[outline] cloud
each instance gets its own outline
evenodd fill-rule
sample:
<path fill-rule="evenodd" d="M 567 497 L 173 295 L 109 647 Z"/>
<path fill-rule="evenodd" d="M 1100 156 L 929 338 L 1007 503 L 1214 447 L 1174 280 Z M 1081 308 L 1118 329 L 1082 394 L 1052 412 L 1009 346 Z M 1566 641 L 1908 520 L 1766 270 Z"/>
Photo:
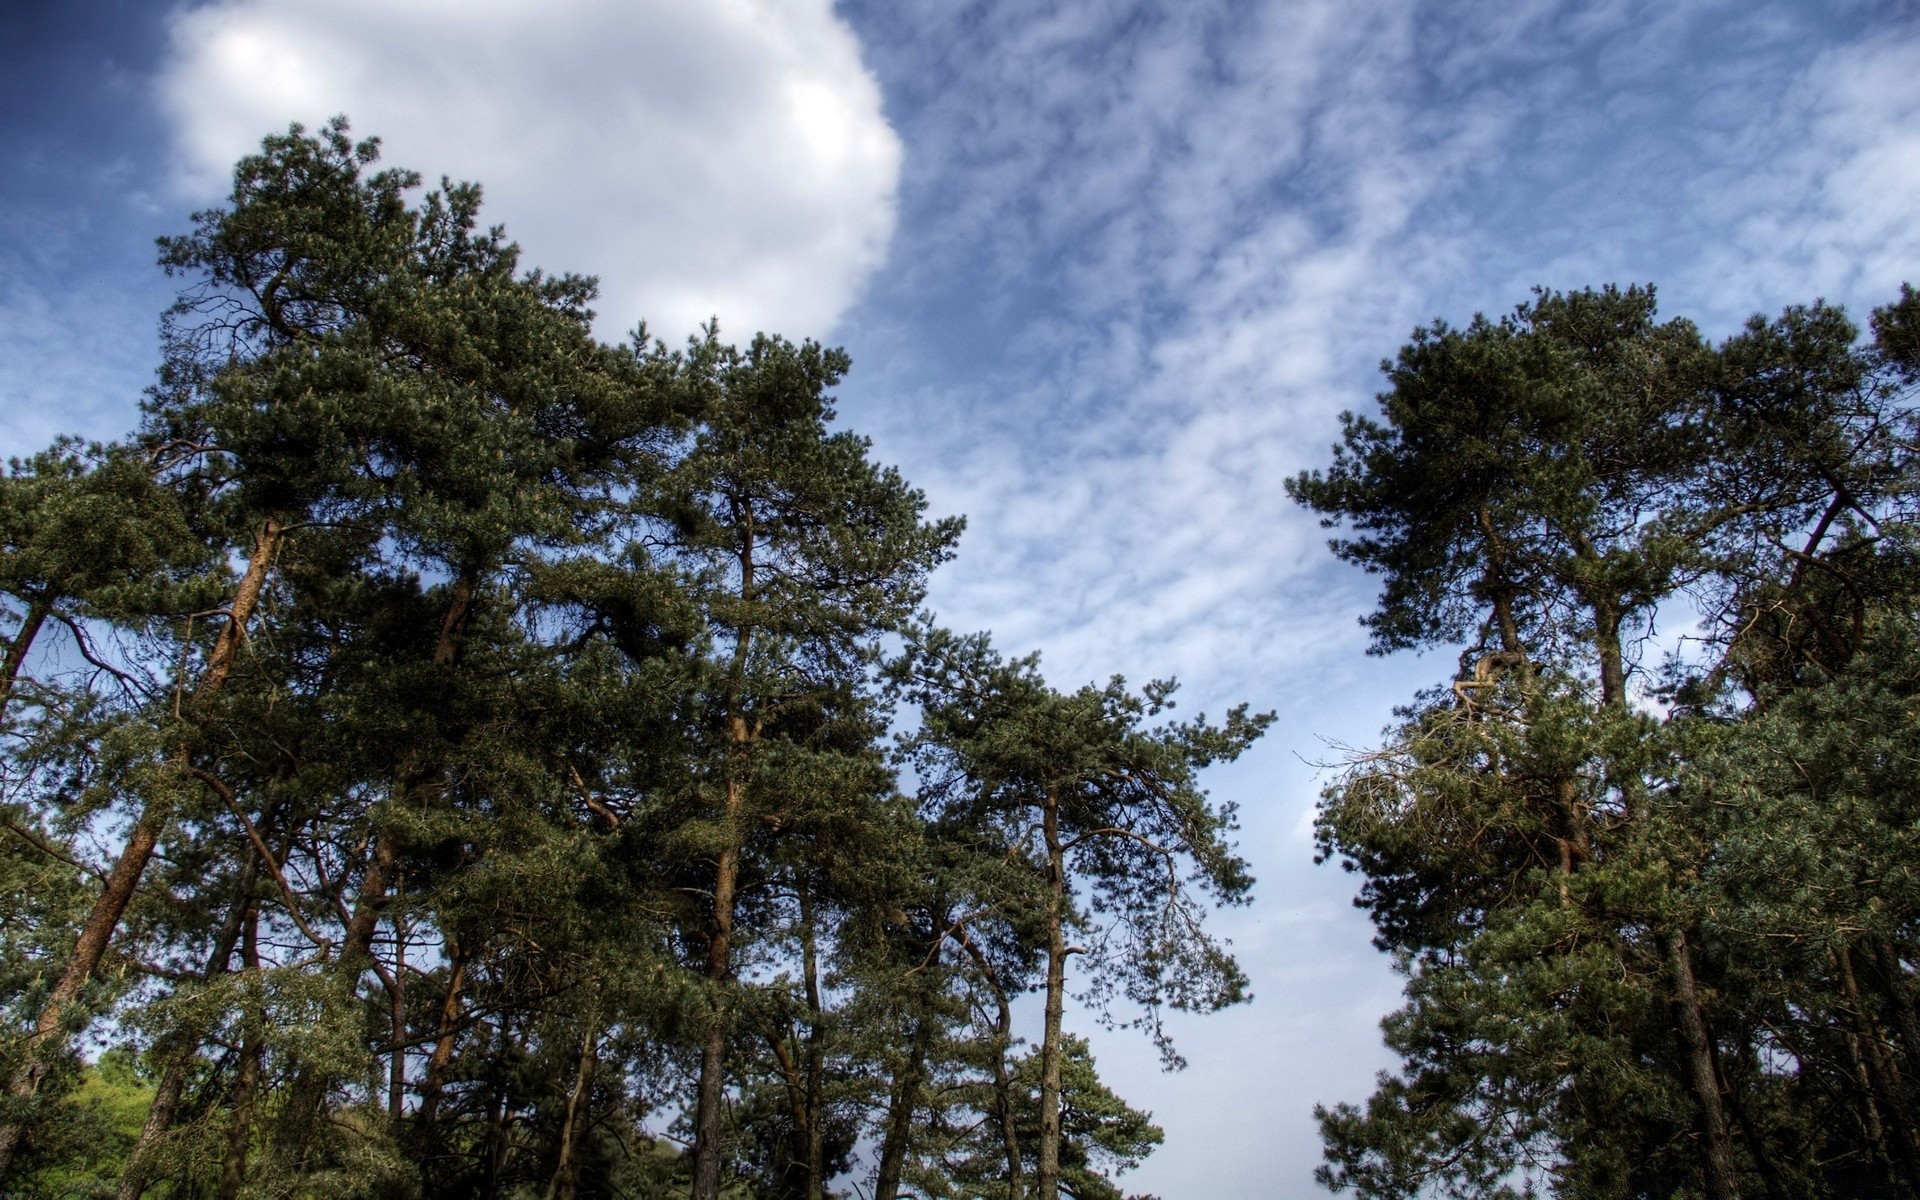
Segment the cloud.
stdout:
<path fill-rule="evenodd" d="M 312 126 L 344 111 L 360 134 L 381 136 L 387 162 L 484 184 L 488 220 L 505 223 L 533 266 L 600 276 L 602 335 L 618 336 L 644 317 L 654 332 L 674 341 L 713 314 L 735 338 L 763 328 L 799 337 L 825 334 L 884 258 L 893 229 L 902 152 L 855 39 L 825 0 L 722 0 L 696 5 L 647 0 L 220 0 L 181 11 L 172 22 L 170 53 L 158 79 L 159 98 L 177 133 L 181 188 L 199 198 L 222 193 L 232 161 L 293 120 Z"/>
<path fill-rule="evenodd" d="M 905 182 L 902 262 L 853 325 L 918 304 L 941 309 L 991 349 L 911 400 L 857 415 L 883 423 L 880 439 L 943 509 L 968 512 L 972 531 L 960 560 L 937 580 L 935 599 L 951 622 L 993 628 L 1012 649 L 1044 644 L 1049 671 L 1064 685 L 1119 669 L 1136 678 L 1179 673 L 1209 708 L 1238 693 L 1268 698 L 1304 655 L 1323 658 L 1360 649 L 1353 589 L 1329 582 L 1318 529 L 1281 494 L 1281 480 L 1323 455 L 1338 406 L 1364 402 L 1375 363 L 1418 318 L 1421 293 L 1458 259 L 1448 222 L 1417 229 L 1427 206 L 1511 119 L 1488 105 L 1459 107 L 1439 121 L 1419 104 L 1416 30 L 1407 5 L 1303 2 L 1271 6 L 1059 6 L 919 15 L 892 43 L 943 47 L 940 66 L 895 64 L 888 83 L 917 155 Z M 956 279 L 978 289 L 962 298 L 944 291 Z"/>
<path fill-rule="evenodd" d="M 1207 782 L 1243 802 L 1244 848 L 1262 884 L 1255 909 L 1220 915 L 1262 997 L 1251 1009 L 1179 1025 L 1191 1072 L 1164 1079 L 1141 1043 L 1095 1036 L 1104 1074 L 1168 1122 L 1170 1141 L 1126 1186 L 1166 1194 L 1309 1197 L 1316 1140 L 1311 1103 L 1362 1099 L 1384 1055 L 1372 1024 L 1397 987 L 1347 904 L 1356 880 L 1306 863 L 1316 773 L 1293 757 L 1340 761 L 1343 746 L 1374 746 L 1392 706 L 1452 673 L 1452 653 L 1367 659 L 1355 617 L 1371 609 L 1379 581 L 1333 562 L 1314 519 L 1284 496 L 1283 479 L 1326 462 L 1341 408 L 1371 410 L 1377 366 L 1423 321 L 1507 310 L 1537 283 L 1563 288 L 1654 279 L 1668 309 L 1721 331 L 1750 310 L 1819 294 L 1914 261 L 1916 59 L 1894 29 L 1832 25 L 1820 5 L 1616 2 L 1290 3 L 941 5 L 877 1 L 853 11 L 909 146 L 895 263 L 847 322 L 854 363 L 844 410 L 942 511 L 968 514 L 960 559 L 935 577 L 931 602 L 949 625 L 990 629 L 1010 652 L 1040 647 L 1053 682 L 1180 675 L 1183 715 L 1244 698 L 1281 714 L 1263 746 Z"/>
<path fill-rule="evenodd" d="M 1701 265 L 1702 275 L 1753 297 L 1749 308 L 1771 309 L 1820 297 L 1850 302 L 1862 319 L 1868 306 L 1893 300 L 1899 283 L 1920 279 L 1920 226 L 1912 218 L 1920 199 L 1920 36 L 1866 39 L 1828 49 L 1767 95 L 1763 119 L 1741 130 L 1739 159 L 1702 178 L 1696 187 L 1701 205 L 1728 233 Z M 1759 166 L 1743 175 L 1737 169 L 1747 163 Z"/>

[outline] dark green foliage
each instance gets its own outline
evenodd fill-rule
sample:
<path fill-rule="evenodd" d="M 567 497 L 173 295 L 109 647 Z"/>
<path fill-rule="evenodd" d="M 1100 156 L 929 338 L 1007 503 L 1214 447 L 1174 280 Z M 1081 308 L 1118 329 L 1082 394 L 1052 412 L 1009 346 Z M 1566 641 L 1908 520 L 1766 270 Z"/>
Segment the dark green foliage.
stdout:
<path fill-rule="evenodd" d="M 1009 1014 L 1042 952 L 1032 864 L 982 852 L 1001 833 L 904 797 L 886 741 L 900 696 L 883 676 L 882 640 L 903 630 L 960 533 L 853 434 L 831 428 L 844 353 L 763 334 L 738 350 L 708 331 L 676 352 L 644 335 L 611 347 L 591 334 L 592 280 L 523 271 L 514 244 L 478 224 L 480 190 L 389 169 L 337 119 L 314 134 L 295 126 L 237 164 L 232 198 L 160 248 L 185 290 L 163 322 L 165 359 L 134 438 L 108 447 L 60 443 L 0 477 L 0 607 L 7 662 L 0 770 L 1 1191 L 8 1195 L 435 1197 L 826 1197 L 867 1171 L 896 1181 L 951 1149 L 949 1094 L 996 1107 L 1017 1139 L 1010 1177 L 1038 1152 L 1036 1067 L 1022 1064 Z M 1132 697 L 1117 687 L 1047 701 L 1165 788 L 1114 792 L 1109 819 L 1168 840 L 1213 895 L 1238 902 L 1249 884 L 1191 772 L 1240 750 L 1260 722 L 1134 728 L 1165 696 Z M 1084 849 L 1117 935 L 1101 961 L 1140 1001 L 1203 1008 L 1241 998 L 1241 979 L 1184 898 L 1168 928 L 1128 879 L 1129 850 Z M 1151 1151 L 1159 1132 L 1098 1084 L 1083 1043 L 1067 1042 L 1065 1191 L 1117 1197 L 1101 1175 Z M 869 1134 L 894 1148 L 887 1165 L 862 1161 Z M 1006 911 L 992 920 L 958 918 L 980 902 Z M 129 1044 L 89 1060 L 101 1037 Z"/>
<path fill-rule="evenodd" d="M 1325 795 L 1318 828 L 1321 853 L 1364 875 L 1361 903 L 1407 979 L 1407 1006 L 1386 1021 L 1387 1041 L 1404 1059 L 1365 1105 L 1322 1109 L 1327 1184 L 1368 1196 L 1549 1194 L 1572 1197 L 1897 1195 L 1920 1184 L 1920 1132 L 1910 1082 L 1920 1061 L 1908 812 L 1914 588 L 1910 293 L 1875 316 L 1876 343 L 1860 347 L 1855 326 L 1831 306 L 1797 307 L 1710 348 L 1684 322 L 1654 323 L 1651 291 L 1539 295 L 1506 321 L 1422 330 L 1389 371 L 1381 422 L 1350 416 L 1332 470 L 1292 480 L 1293 495 L 1361 536 L 1334 541 L 1335 553 L 1385 575 L 1375 648 L 1467 641 L 1458 678 L 1408 707 L 1383 749 L 1359 759 Z M 1702 631 L 1662 663 L 1643 656 L 1652 633 L 1691 606 Z"/>

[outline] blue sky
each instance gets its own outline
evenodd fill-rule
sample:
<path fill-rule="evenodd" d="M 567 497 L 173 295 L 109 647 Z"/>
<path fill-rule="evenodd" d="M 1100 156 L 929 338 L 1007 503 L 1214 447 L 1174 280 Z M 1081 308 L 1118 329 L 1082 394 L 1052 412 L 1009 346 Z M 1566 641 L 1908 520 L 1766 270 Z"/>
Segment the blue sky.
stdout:
<path fill-rule="evenodd" d="M 1340 409 L 1369 405 L 1378 363 L 1421 321 L 1510 308 L 1532 288 L 1655 282 L 1664 307 L 1723 337 L 1747 314 L 1825 296 L 1863 315 L 1920 270 L 1920 10 L 1905 2 L 1198 0 L 1189 3 L 750 0 L 240 0 L 196 5 L 88 0 L 7 8 L 0 32 L 0 453 L 28 453 L 61 431 L 108 438 L 128 428 L 156 357 L 155 319 L 172 292 L 152 263 L 152 241 L 220 197 L 224 167 L 269 129 L 346 112 L 401 165 L 486 183 L 490 208 L 540 266 L 603 276 L 602 335 L 615 338 L 640 318 L 675 341 L 710 313 L 734 336 L 763 328 L 845 344 L 855 360 L 842 412 L 944 510 L 970 516 L 962 557 L 938 578 L 931 602 L 952 625 L 993 629 L 1008 650 L 1042 649 L 1054 681 L 1179 675 L 1190 709 L 1248 699 L 1281 715 L 1263 747 L 1213 780 L 1216 795 L 1240 802 L 1260 899 L 1226 919 L 1258 993 L 1252 1006 L 1177 1026 L 1191 1069 L 1167 1078 L 1138 1038 L 1096 1035 L 1102 1070 L 1168 1128 L 1168 1145 L 1128 1186 L 1176 1197 L 1312 1196 L 1312 1102 L 1360 1098 L 1384 1061 L 1374 1025 L 1398 989 L 1348 902 L 1354 879 L 1310 862 L 1310 813 L 1323 764 L 1372 739 L 1397 701 L 1448 672 L 1452 655 L 1367 660 L 1355 618 L 1371 604 L 1368 581 L 1330 562 L 1319 530 L 1283 498 L 1281 480 L 1323 461 Z"/>

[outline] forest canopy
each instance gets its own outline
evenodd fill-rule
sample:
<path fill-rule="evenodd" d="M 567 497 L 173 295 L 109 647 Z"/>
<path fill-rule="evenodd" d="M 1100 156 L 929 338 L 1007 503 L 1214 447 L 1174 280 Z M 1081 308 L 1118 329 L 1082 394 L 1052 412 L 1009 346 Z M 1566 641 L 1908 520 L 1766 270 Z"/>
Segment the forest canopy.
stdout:
<path fill-rule="evenodd" d="M 1381 577 L 1378 607 L 1365 620 L 1376 651 L 1462 645 L 1456 675 L 1411 699 L 1381 745 L 1355 758 L 1324 794 L 1317 827 L 1320 851 L 1358 874 L 1377 940 L 1405 977 L 1405 1004 L 1383 1026 L 1400 1064 L 1365 1103 L 1320 1108 L 1327 1185 L 1363 1196 L 1766 1197 L 1913 1195 L 1920 1187 L 1917 859 L 1920 569 L 1915 536 L 1920 300 L 1909 288 L 1874 314 L 1867 339 L 1839 308 L 1818 303 L 1755 319 L 1716 346 L 1685 319 L 1660 319 L 1650 287 L 1537 294 L 1502 319 L 1423 327 L 1390 363 L 1378 417 L 1348 414 L 1330 467 L 1295 476 L 1288 491 L 1339 531 L 1333 552 Z"/>
<path fill-rule="evenodd" d="M 1252 881 L 1197 773 L 1244 751 L 1268 718 L 1171 719 L 1172 683 L 1053 689 L 1030 658 L 942 629 L 920 611 L 929 573 L 953 555 L 962 522 L 928 519 L 924 497 L 833 421 L 844 352 L 766 334 L 732 346 L 711 325 L 677 349 L 639 330 L 620 346 L 592 336 L 593 281 L 527 270 L 468 183 L 427 191 L 339 121 L 270 138 L 236 167 L 231 198 L 160 247 L 180 296 L 163 320 L 164 358 L 135 433 L 110 445 L 66 440 L 11 465 L 0 485 L 0 606 L 7 615 L 0 772 L 0 1188 L 9 1196 L 724 1196 L 1107 1197 L 1163 1134 L 1100 1080 L 1087 1042 L 1064 1027 L 1070 989 L 1112 1023 L 1143 1027 L 1176 1064 L 1160 1015 L 1244 1000 L 1244 976 L 1204 921 L 1213 904 L 1244 902 Z M 1043 995 L 1044 1027 L 1024 1032 L 1013 1007 L 1028 991 Z"/>
<path fill-rule="evenodd" d="M 1165 1016 L 1243 1003 L 1250 985 L 1209 915 L 1252 897 L 1232 810 L 1200 785 L 1266 733 L 1270 715 L 1176 718 L 1171 681 L 1051 686 L 1035 659 L 940 625 L 922 606 L 962 530 L 835 419 L 844 352 L 783 337 L 598 340 L 592 279 L 530 270 L 467 183 L 427 191 L 339 121 L 272 137 L 236 167 L 231 197 L 160 247 L 179 289 L 137 430 L 107 445 L 63 438 L 0 476 L 0 1190 L 10 1197 L 673 1197 L 701 1200 L 1125 1200 L 1123 1175 L 1165 1140 L 1151 1115 L 1104 1083 L 1076 1013 L 1142 1033 L 1178 1068 Z M 1459 654 L 1325 789 L 1315 825 L 1320 857 L 1349 869 L 1406 1000 L 1383 1026 L 1398 1065 L 1365 1101 L 1320 1107 L 1324 1185 L 1366 1197 L 1792 1198 L 1920 1193 L 1920 780 L 1914 746 L 1920 707 L 1920 296 L 1904 288 L 1861 329 L 1837 306 L 1799 305 L 1714 343 L 1639 287 L 1538 293 L 1503 317 L 1426 325 L 1388 362 L 1377 414 L 1346 414 L 1330 461 L 1286 488 L 1333 531 L 1332 553 L 1379 578 L 1370 649 Z"/>

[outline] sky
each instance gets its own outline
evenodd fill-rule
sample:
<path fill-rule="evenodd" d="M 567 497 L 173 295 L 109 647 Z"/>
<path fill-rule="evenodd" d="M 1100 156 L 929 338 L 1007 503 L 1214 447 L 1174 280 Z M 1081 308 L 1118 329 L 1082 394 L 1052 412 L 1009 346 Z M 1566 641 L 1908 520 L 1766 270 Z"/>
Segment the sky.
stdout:
<path fill-rule="evenodd" d="M 1357 618 L 1372 606 L 1373 581 L 1331 560 L 1322 530 L 1284 497 L 1283 480 L 1326 462 L 1342 409 L 1370 410 L 1380 364 L 1423 322 L 1507 311 L 1541 287 L 1655 283 L 1663 309 L 1724 338 L 1750 314 L 1825 297 L 1862 317 L 1920 271 L 1920 10 L 1913 0 L 1396 0 L 1024 0 L 994 4 L 954 0 L 72 0 L 4 6 L 0 46 L 0 455 L 27 454 L 63 432 L 105 439 L 129 430 L 157 359 L 156 319 L 175 286 L 153 266 L 153 241 L 222 199 L 229 165 L 269 131 L 345 113 L 400 166 L 484 184 L 487 209 L 541 268 L 600 276 L 599 334 L 616 340 L 637 325 L 675 343 L 713 316 L 730 339 L 766 330 L 845 346 L 855 366 L 839 395 L 842 417 L 946 512 L 969 518 L 960 558 L 936 576 L 928 604 L 952 627 L 990 630 L 1009 653 L 1037 649 L 1054 684 L 1178 676 L 1186 715 L 1248 701 L 1279 716 L 1261 747 L 1208 778 L 1215 797 L 1241 806 L 1241 847 L 1259 879 L 1255 905 L 1220 918 L 1255 986 L 1251 1005 L 1173 1024 L 1189 1069 L 1167 1076 L 1139 1035 L 1087 1029 L 1108 1082 L 1167 1129 L 1167 1145 L 1123 1184 L 1170 1199 L 1316 1196 L 1313 1104 L 1362 1099 L 1387 1060 L 1376 1029 L 1399 987 L 1350 901 L 1356 878 L 1312 861 L 1312 806 L 1341 757 L 1376 740 L 1394 705 L 1452 673 L 1451 651 L 1369 659 Z"/>

